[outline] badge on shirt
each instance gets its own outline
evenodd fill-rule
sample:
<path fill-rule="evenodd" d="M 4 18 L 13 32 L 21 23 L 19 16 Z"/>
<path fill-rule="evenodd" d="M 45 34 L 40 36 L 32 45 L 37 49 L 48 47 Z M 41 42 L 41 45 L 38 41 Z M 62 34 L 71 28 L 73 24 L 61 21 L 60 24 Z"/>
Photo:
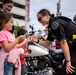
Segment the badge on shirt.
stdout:
<path fill-rule="evenodd" d="M 73 41 L 74 40 L 76 39 L 76 34 L 73 34 L 72 37 Z"/>
<path fill-rule="evenodd" d="M 53 28 L 51 29 L 55 29 L 54 30 L 58 28 L 59 25 L 58 22 L 53 22 L 51 26 Z"/>

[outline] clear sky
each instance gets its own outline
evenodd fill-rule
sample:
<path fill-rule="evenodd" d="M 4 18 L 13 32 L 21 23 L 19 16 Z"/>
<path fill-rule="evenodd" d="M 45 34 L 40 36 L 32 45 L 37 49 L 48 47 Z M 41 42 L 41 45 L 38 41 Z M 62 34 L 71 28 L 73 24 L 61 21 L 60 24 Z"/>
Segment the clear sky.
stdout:
<path fill-rule="evenodd" d="M 55 14 L 56 16 L 57 10 L 57 2 L 60 0 L 30 0 L 30 20 L 31 18 L 30 24 L 35 26 L 33 27 L 37 30 L 38 29 L 42 29 L 42 25 L 37 21 L 37 19 L 36 15 L 38 11 L 44 8 L 48 9 L 50 12 Z M 61 0 L 61 9 L 62 15 L 70 18 L 73 19 L 73 17 L 76 13 L 76 0 Z"/>

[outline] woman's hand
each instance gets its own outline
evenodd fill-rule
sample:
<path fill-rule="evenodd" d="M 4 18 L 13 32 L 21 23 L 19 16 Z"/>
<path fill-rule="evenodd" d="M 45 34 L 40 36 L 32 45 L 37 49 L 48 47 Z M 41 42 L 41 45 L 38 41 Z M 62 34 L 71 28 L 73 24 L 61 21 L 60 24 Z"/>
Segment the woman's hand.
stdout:
<path fill-rule="evenodd" d="M 66 71 L 69 75 L 71 73 L 72 74 L 73 73 L 75 68 L 71 65 L 71 61 L 67 61 L 69 62 L 66 62 Z"/>

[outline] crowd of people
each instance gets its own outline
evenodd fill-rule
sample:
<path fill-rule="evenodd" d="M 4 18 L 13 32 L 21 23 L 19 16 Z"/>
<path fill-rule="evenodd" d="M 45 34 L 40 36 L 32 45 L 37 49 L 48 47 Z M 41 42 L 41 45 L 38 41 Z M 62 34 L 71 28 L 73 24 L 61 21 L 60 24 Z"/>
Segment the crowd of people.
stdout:
<path fill-rule="evenodd" d="M 12 0 L 3 0 L 3 2 L 1 6 L 0 15 L 0 75 L 25 75 L 26 67 L 25 61 L 25 57 L 29 56 L 28 52 L 26 47 L 28 43 L 32 41 L 33 42 L 39 43 L 40 44 L 46 47 L 49 46 L 50 46 L 50 43 L 51 45 L 53 41 L 57 39 L 59 42 L 59 44 L 63 51 L 65 57 L 64 74 L 65 75 L 76 75 L 76 46 L 75 47 L 76 43 L 76 26 L 74 24 L 69 18 L 65 17 L 54 17 L 54 15 L 50 13 L 50 11 L 46 9 L 41 9 L 37 14 L 38 21 L 44 26 L 46 27 L 46 33 L 47 33 L 46 35 L 42 35 L 41 41 L 40 39 L 39 41 L 35 35 L 28 36 L 28 38 L 26 38 L 26 33 L 24 25 L 21 29 L 19 29 L 17 33 L 17 37 L 16 37 L 12 34 L 14 25 L 13 24 L 13 19 L 14 21 L 13 15 L 9 12 L 11 11 L 14 4 Z M 73 20 L 76 24 L 76 14 L 73 19 Z M 70 42 L 71 40 L 71 44 Z"/>

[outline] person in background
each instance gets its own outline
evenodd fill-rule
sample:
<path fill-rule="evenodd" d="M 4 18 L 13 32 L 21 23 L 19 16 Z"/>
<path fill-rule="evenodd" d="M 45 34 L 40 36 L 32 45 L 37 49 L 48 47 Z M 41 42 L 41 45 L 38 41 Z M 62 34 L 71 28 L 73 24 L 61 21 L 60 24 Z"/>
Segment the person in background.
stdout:
<path fill-rule="evenodd" d="M 25 26 L 20 27 L 23 29 L 25 29 Z"/>
<path fill-rule="evenodd" d="M 75 42 L 76 38 L 75 35 L 76 37 L 76 26 L 72 23 L 70 19 L 68 17 L 68 20 L 61 19 L 57 17 L 52 16 L 52 15 L 49 10 L 45 9 L 41 9 L 37 14 L 38 21 L 44 26 L 47 24 L 48 26 L 48 36 L 46 41 L 39 40 L 41 41 L 37 40 L 38 39 L 34 36 L 31 36 L 32 41 L 36 42 L 44 46 L 48 46 L 55 40 L 53 39 L 57 39 L 59 41 L 61 48 L 63 51 L 65 58 L 65 66 L 63 71 L 66 71 L 62 73 L 64 74 L 62 75 L 76 75 L 76 40 Z M 66 74 L 63 73 L 67 72 L 66 73 Z M 69 24 L 68 22 L 69 20 Z"/>
<path fill-rule="evenodd" d="M 22 35 L 17 38 L 15 38 L 13 34 L 8 31 L 12 30 L 13 22 L 13 17 L 11 13 L 4 13 L 0 14 L 0 27 L 1 25 L 0 29 L 1 27 L 0 36 L 0 44 L 1 48 L 0 53 L 0 75 L 21 75 L 21 71 L 20 73 L 21 69 L 20 66 L 21 66 L 19 61 L 20 61 L 19 57 L 20 58 L 19 54 L 20 56 L 20 52 L 16 46 L 19 42 L 24 42 L 22 41 L 26 38 L 24 37 L 26 36 Z"/>
<path fill-rule="evenodd" d="M 0 13 L 10 13 L 11 9 L 12 11 L 13 5 L 14 5 L 12 0 L 3 0 L 2 4 L 0 5 L 1 7 L 1 9 Z"/>
<path fill-rule="evenodd" d="M 73 20 L 76 24 L 76 14 L 73 18 Z"/>
<path fill-rule="evenodd" d="M 45 40 L 47 39 L 48 31 L 48 27 L 49 26 L 45 25 L 42 32 L 41 37 L 44 41 Z"/>
<path fill-rule="evenodd" d="M 12 0 L 3 0 L 2 4 L 0 5 L 1 11 L 0 9 L 0 13 L 10 13 L 12 9 L 14 4 Z M 12 26 L 12 30 L 9 32 L 13 33 L 14 29 L 14 26 Z"/>
<path fill-rule="evenodd" d="M 29 54 L 27 52 L 26 44 L 30 41 L 28 39 L 26 39 L 23 41 L 24 45 L 23 46 L 21 46 L 21 48 L 20 48 L 21 50 L 23 49 L 23 52 L 22 55 L 20 56 L 20 61 L 21 61 L 21 75 L 25 75 L 25 73 L 28 70 L 26 69 L 26 64 L 25 64 L 25 57 L 27 57 Z M 18 30 L 17 35 L 19 37 L 19 36 L 24 35 L 26 36 L 26 31 L 25 30 L 21 28 L 21 29 Z M 16 46 L 18 48 L 18 46 Z M 21 48 L 22 48 L 22 49 Z"/>
<path fill-rule="evenodd" d="M 41 39 L 42 40 L 46 40 L 47 38 L 47 34 L 46 36 L 45 32 L 42 32 L 40 40 Z"/>

